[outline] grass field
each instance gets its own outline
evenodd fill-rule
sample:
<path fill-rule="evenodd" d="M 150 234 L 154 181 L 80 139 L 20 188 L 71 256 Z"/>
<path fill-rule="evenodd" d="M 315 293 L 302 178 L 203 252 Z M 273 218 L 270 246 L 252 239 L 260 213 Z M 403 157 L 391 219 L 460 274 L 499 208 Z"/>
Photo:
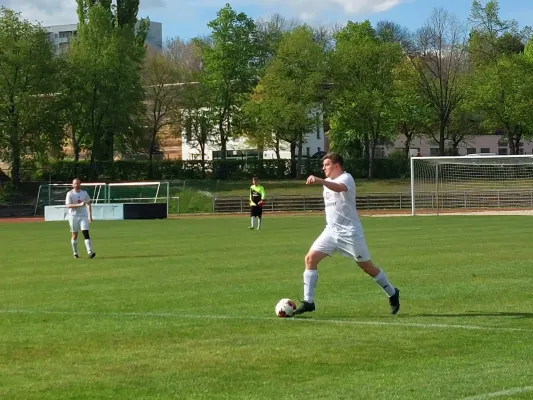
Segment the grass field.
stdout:
<path fill-rule="evenodd" d="M 398 316 L 390 316 L 385 294 L 349 260 L 339 256 L 324 260 L 316 290 L 317 311 L 291 320 L 274 317 L 274 307 L 279 298 L 302 296 L 303 255 L 323 226 L 322 216 L 266 217 L 262 231 L 248 231 L 248 217 L 192 218 L 155 221 L 95 222 L 91 228 L 96 259 L 71 259 L 68 223 L 0 224 L 0 399 L 378 399 L 529 399 L 533 397 L 533 315 L 531 221 L 528 217 L 434 217 L 362 218 L 371 253 L 402 293 L 402 307 Z"/>

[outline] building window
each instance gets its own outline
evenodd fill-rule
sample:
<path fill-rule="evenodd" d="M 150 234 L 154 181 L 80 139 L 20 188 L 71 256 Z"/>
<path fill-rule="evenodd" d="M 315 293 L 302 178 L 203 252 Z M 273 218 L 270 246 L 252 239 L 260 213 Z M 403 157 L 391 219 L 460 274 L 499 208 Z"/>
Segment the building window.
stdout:
<path fill-rule="evenodd" d="M 505 148 L 499 148 L 498 151 L 498 155 L 506 155 L 508 154 L 508 150 L 505 146 Z"/>
<path fill-rule="evenodd" d="M 502 146 L 503 147 L 508 145 L 508 141 L 506 137 L 503 137 L 498 140 L 498 146 Z"/>
<path fill-rule="evenodd" d="M 317 118 L 316 129 L 316 137 L 317 139 L 321 139 L 320 130 L 320 119 Z"/>
<path fill-rule="evenodd" d="M 307 157 L 310 157 L 310 147 L 306 147 L 306 153 Z"/>
<path fill-rule="evenodd" d="M 490 148 L 481 148 L 481 153 L 488 153 L 492 152 L 490 150 Z"/>
<path fill-rule="evenodd" d="M 438 156 L 439 154 L 439 148 L 433 147 L 431 148 L 430 149 L 430 156 Z"/>
<path fill-rule="evenodd" d="M 475 154 L 476 152 L 476 148 L 467 148 L 467 155 L 471 154 Z"/>
<path fill-rule="evenodd" d="M 317 152 L 321 152 L 321 147 L 317 147 Z"/>

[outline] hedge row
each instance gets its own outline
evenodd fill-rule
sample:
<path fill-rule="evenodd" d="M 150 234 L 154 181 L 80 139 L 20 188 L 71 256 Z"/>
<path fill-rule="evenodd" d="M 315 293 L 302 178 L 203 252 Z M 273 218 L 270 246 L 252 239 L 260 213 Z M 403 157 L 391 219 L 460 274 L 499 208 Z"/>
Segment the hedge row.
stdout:
<path fill-rule="evenodd" d="M 240 180 L 247 179 L 256 174 L 263 179 L 291 179 L 291 160 L 219 160 L 203 162 L 199 161 L 165 160 L 155 161 L 151 165 L 146 161 L 122 161 L 90 163 L 85 161 L 61 161 L 52 163 L 45 169 L 31 171 L 25 178 L 30 180 L 62 182 L 71 180 L 74 176 L 84 180 L 113 182 L 122 181 L 205 179 Z M 402 178 L 409 176 L 409 166 L 407 160 L 397 159 L 377 159 L 375 167 L 375 178 L 384 179 Z M 368 161 L 363 159 L 345 160 L 345 169 L 357 178 L 368 178 Z M 302 170 L 302 175 L 321 174 L 321 160 L 305 160 Z"/>

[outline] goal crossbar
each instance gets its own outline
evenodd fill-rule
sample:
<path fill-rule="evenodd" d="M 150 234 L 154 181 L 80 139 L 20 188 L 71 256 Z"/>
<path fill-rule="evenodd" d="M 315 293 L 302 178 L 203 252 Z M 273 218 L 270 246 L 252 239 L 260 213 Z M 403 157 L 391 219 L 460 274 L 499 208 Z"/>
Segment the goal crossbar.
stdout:
<path fill-rule="evenodd" d="M 411 177 L 411 215 L 430 212 L 438 214 L 442 211 L 468 211 L 493 209 L 506 210 L 533 210 L 533 155 L 474 155 L 470 156 L 412 157 L 410 161 Z"/>

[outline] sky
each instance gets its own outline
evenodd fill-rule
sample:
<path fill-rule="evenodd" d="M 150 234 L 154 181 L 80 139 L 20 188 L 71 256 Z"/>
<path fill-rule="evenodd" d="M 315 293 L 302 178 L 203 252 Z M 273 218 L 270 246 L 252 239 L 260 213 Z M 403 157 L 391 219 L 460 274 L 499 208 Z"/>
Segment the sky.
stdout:
<path fill-rule="evenodd" d="M 359 22 L 368 19 L 374 24 L 381 20 L 391 20 L 412 30 L 421 27 L 430 15 L 433 9 L 442 7 L 464 21 L 468 18 L 472 0 L 291 0 L 140 0 L 139 17 L 149 17 L 151 21 L 163 23 L 163 39 L 178 37 L 186 40 L 197 36 L 209 34 L 208 22 L 216 18 L 217 11 L 229 2 L 236 11 L 245 13 L 254 20 L 267 19 L 276 12 L 287 18 L 297 18 L 312 25 L 324 25 L 343 24 L 349 21 Z M 22 13 L 22 17 L 33 22 L 40 22 L 43 26 L 77 23 L 76 0 L 0 0 L 0 5 Z M 504 19 L 516 19 L 521 27 L 528 25 L 533 26 L 533 0 L 500 0 L 500 16 Z M 482 5 L 487 2 L 482 0 Z"/>

